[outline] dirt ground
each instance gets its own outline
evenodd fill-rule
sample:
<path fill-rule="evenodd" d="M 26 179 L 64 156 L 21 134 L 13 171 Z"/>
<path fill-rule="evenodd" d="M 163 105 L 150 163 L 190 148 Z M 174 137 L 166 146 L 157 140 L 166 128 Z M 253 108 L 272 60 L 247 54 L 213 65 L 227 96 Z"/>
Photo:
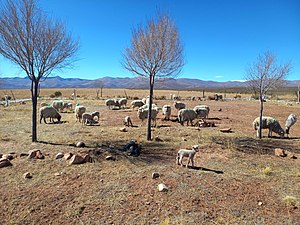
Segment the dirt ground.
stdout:
<path fill-rule="evenodd" d="M 101 100 L 85 99 L 78 99 L 77 103 L 87 106 L 87 111 L 100 111 L 100 122 L 94 126 L 83 126 L 75 120 L 74 112 L 61 113 L 63 124 L 50 124 L 38 123 L 38 143 L 31 143 L 31 103 L 0 107 L 0 154 L 12 153 L 15 157 L 11 162 L 13 166 L 0 168 L 0 212 L 1 224 L 160 224 L 165 221 L 165 224 L 300 224 L 300 122 L 291 127 L 290 138 L 279 138 L 275 133 L 273 138 L 267 138 L 267 131 L 263 131 L 264 139 L 258 140 L 251 123 L 259 114 L 259 101 L 184 101 L 190 109 L 199 104 L 205 104 L 211 107 L 208 122 L 213 122 L 216 127 L 199 128 L 195 126 L 181 126 L 178 122 L 160 120 L 164 117 L 159 113 L 157 126 L 152 128 L 152 137 L 158 136 L 162 141 L 146 141 L 146 121 L 141 124 L 136 115 L 136 111 L 129 108 L 118 110 L 109 110 Z M 283 127 L 287 117 L 291 112 L 300 115 L 300 105 L 282 103 L 266 102 L 264 114 L 277 118 Z M 180 167 L 175 160 L 177 152 L 180 148 L 188 148 L 198 143 L 201 151 L 195 155 L 195 168 Z M 65 159 L 54 159 L 58 152 L 69 153 L 90 154 L 96 162 L 70 166 Z M 130 139 L 136 139 L 142 146 L 141 156 L 136 157 L 130 156 L 121 150 Z M 40 149 L 45 156 L 43 160 L 29 160 L 21 154 L 33 149 Z M 134 127 L 127 128 L 129 132 L 121 132 L 123 118 L 128 115 L 132 117 Z M 274 148 L 281 148 L 294 154 L 297 158 L 283 157 L 275 157 Z M 163 183 L 170 189 L 166 192 L 159 192 L 157 185 Z M 165 104 L 172 104 L 171 100 L 156 100 L 157 105 L 161 107 Z M 73 145 L 79 141 L 84 141 L 87 147 L 77 148 Z M 23 179 L 24 172 L 32 173 L 32 179 Z M 158 172 L 161 176 L 155 180 L 151 178 L 152 172 Z M 231 133 L 220 133 L 221 128 L 231 128 Z M 172 121 L 176 119 L 176 110 L 172 107 Z M 104 160 L 109 154 L 117 160 L 111 161 Z"/>

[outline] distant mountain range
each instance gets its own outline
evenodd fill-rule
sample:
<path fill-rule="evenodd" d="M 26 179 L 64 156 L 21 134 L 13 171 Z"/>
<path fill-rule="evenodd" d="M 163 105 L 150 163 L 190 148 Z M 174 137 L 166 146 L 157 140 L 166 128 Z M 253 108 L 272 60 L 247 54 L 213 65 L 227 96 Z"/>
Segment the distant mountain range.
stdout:
<path fill-rule="evenodd" d="M 149 79 L 140 77 L 126 78 L 103 77 L 103 78 L 92 80 L 76 78 L 62 78 L 57 76 L 55 77 L 49 77 L 40 84 L 41 88 L 94 88 L 99 87 L 100 82 L 102 82 L 105 88 L 116 88 L 139 89 L 145 89 L 149 87 Z M 170 79 L 162 81 L 157 80 L 155 83 L 155 88 L 158 89 L 182 90 L 185 89 L 189 90 L 203 88 L 222 88 L 247 87 L 247 82 L 237 81 L 220 82 L 214 81 L 205 81 L 197 79 L 181 78 L 177 79 Z M 30 89 L 31 85 L 31 81 L 27 77 L 23 78 L 16 77 L 12 78 L 0 78 L 0 89 Z M 285 86 L 294 87 L 300 85 L 300 80 L 288 80 Z"/>

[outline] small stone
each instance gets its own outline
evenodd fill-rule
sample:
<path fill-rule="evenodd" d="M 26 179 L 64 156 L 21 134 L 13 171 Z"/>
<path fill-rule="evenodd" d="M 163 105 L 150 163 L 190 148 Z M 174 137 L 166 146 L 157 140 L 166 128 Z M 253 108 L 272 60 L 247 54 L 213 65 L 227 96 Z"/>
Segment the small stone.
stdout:
<path fill-rule="evenodd" d="M 76 147 L 81 147 L 81 148 L 85 147 L 85 143 L 80 141 L 81 142 L 77 142 L 76 145 Z"/>
<path fill-rule="evenodd" d="M 0 159 L 0 168 L 5 167 L 12 166 L 11 162 L 7 159 Z"/>
<path fill-rule="evenodd" d="M 287 155 L 284 150 L 280 148 L 277 148 L 273 151 L 275 152 L 275 156 L 282 157 L 286 157 Z"/>
<path fill-rule="evenodd" d="M 93 163 L 94 161 L 94 160 L 90 155 L 86 154 L 83 158 L 84 158 L 84 162 L 86 162 Z"/>
<path fill-rule="evenodd" d="M 152 175 L 152 179 L 155 179 L 160 177 L 160 174 L 157 172 L 153 172 Z"/>
<path fill-rule="evenodd" d="M 36 159 L 43 159 L 46 157 L 40 152 L 42 151 L 37 151 L 36 155 Z"/>
<path fill-rule="evenodd" d="M 34 159 L 35 158 L 38 151 L 41 151 L 38 149 L 32 149 L 34 150 L 30 150 L 28 153 L 28 159 Z"/>
<path fill-rule="evenodd" d="M 221 112 L 222 110 L 222 108 L 219 108 L 218 111 Z"/>
<path fill-rule="evenodd" d="M 64 157 L 64 153 L 60 152 L 56 154 L 55 159 L 59 159 Z"/>
<path fill-rule="evenodd" d="M 119 131 L 123 132 L 127 132 L 129 130 L 125 127 L 119 129 L 121 130 Z"/>
<path fill-rule="evenodd" d="M 4 154 L 3 156 L 2 154 L 2 159 L 4 159 L 13 160 L 14 158 L 15 157 L 11 154 Z"/>
<path fill-rule="evenodd" d="M 187 141 L 187 139 L 183 137 L 182 139 L 183 141 Z"/>
<path fill-rule="evenodd" d="M 58 172 L 53 175 L 55 176 L 61 176 L 62 174 L 62 172 Z"/>
<path fill-rule="evenodd" d="M 72 159 L 70 158 L 74 155 L 72 153 L 68 153 L 64 155 L 64 159 L 67 160 Z"/>
<path fill-rule="evenodd" d="M 107 155 L 105 159 L 107 160 L 111 160 L 114 161 L 115 159 L 113 156 L 109 155 L 108 157 Z"/>
<path fill-rule="evenodd" d="M 158 190 L 161 192 L 167 192 L 168 190 L 167 186 L 164 184 L 162 183 L 158 185 Z"/>
<path fill-rule="evenodd" d="M 84 163 L 84 158 L 82 156 L 78 155 L 73 155 L 70 160 L 69 164 L 72 165 L 76 164 L 80 164 Z"/>
<path fill-rule="evenodd" d="M 154 140 L 157 142 L 162 142 L 163 140 L 158 136 L 156 136 Z"/>
<path fill-rule="evenodd" d="M 259 207 L 260 206 L 263 204 L 260 200 L 258 203 Z"/>
<path fill-rule="evenodd" d="M 32 177 L 31 173 L 29 172 L 27 172 L 23 174 L 24 179 L 31 179 Z"/>
<path fill-rule="evenodd" d="M 232 133 L 231 128 L 224 128 L 220 129 L 220 132 L 225 133 L 231 133 L 231 131 Z"/>

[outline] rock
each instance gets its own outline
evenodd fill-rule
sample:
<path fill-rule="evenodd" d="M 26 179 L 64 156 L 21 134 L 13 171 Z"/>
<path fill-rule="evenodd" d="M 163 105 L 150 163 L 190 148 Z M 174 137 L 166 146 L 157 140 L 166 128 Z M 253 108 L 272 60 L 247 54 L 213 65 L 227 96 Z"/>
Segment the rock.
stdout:
<path fill-rule="evenodd" d="M 158 190 L 161 192 L 167 192 L 168 190 L 167 186 L 164 184 L 162 183 L 158 185 Z"/>
<path fill-rule="evenodd" d="M 28 159 L 44 159 L 44 156 L 39 149 L 32 149 L 34 150 L 30 150 L 28 155 Z"/>
<path fill-rule="evenodd" d="M 3 156 L 2 154 L 2 159 L 4 159 L 13 160 L 14 158 L 15 157 L 11 154 L 4 154 Z"/>
<path fill-rule="evenodd" d="M 60 172 L 57 172 L 53 175 L 56 176 L 60 176 L 64 173 Z"/>
<path fill-rule="evenodd" d="M 55 159 L 59 159 L 64 157 L 64 153 L 60 152 L 56 154 Z"/>
<path fill-rule="evenodd" d="M 258 203 L 259 206 L 262 206 L 263 204 L 260 200 Z"/>
<path fill-rule="evenodd" d="M 182 139 L 183 141 L 187 141 L 187 139 L 183 137 Z"/>
<path fill-rule="evenodd" d="M 12 166 L 11 162 L 7 159 L 0 159 L 0 168 L 5 167 Z"/>
<path fill-rule="evenodd" d="M 287 151 L 285 152 L 290 159 L 297 159 L 296 155 L 294 153 Z"/>
<path fill-rule="evenodd" d="M 127 132 L 129 130 L 125 127 L 119 129 L 121 130 L 119 131 L 123 132 Z"/>
<path fill-rule="evenodd" d="M 284 150 L 280 148 L 277 148 L 274 150 L 275 156 L 282 157 L 286 157 L 287 155 Z"/>
<path fill-rule="evenodd" d="M 108 157 L 107 155 L 105 159 L 107 160 L 111 160 L 114 161 L 115 159 L 113 156 L 109 155 Z"/>
<path fill-rule="evenodd" d="M 81 148 L 85 147 L 85 143 L 80 141 L 81 142 L 77 142 L 76 145 L 76 147 L 81 147 Z"/>
<path fill-rule="evenodd" d="M 158 137 L 160 136 L 156 136 L 154 140 L 157 142 L 161 142 L 164 141 L 160 138 Z"/>
<path fill-rule="evenodd" d="M 231 128 L 223 128 L 219 130 L 221 131 L 219 132 L 226 133 L 231 133 L 232 132 Z"/>
<path fill-rule="evenodd" d="M 84 162 L 86 162 L 93 163 L 94 161 L 94 160 L 90 155 L 86 154 L 83 158 L 84 158 Z"/>
<path fill-rule="evenodd" d="M 222 110 L 222 108 L 219 108 L 218 111 L 221 112 Z"/>
<path fill-rule="evenodd" d="M 152 175 L 152 179 L 155 179 L 160 177 L 160 174 L 157 172 L 153 172 Z"/>
<path fill-rule="evenodd" d="M 70 160 L 69 164 L 72 165 L 77 164 L 81 164 L 85 162 L 83 157 L 79 155 L 73 155 Z"/>
<path fill-rule="evenodd" d="M 67 160 L 72 159 L 70 158 L 74 155 L 72 153 L 68 153 L 64 155 L 64 159 Z"/>
<path fill-rule="evenodd" d="M 31 179 L 32 177 L 31 173 L 27 172 L 23 174 L 24 179 Z"/>

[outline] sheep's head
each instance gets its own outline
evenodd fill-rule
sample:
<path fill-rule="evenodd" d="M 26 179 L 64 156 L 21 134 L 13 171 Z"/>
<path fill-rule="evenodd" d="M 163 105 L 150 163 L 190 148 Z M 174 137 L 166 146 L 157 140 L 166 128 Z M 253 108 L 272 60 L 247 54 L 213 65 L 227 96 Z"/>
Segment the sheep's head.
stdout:
<path fill-rule="evenodd" d="M 194 150 L 197 152 L 199 151 L 199 145 L 193 145 L 192 148 Z"/>

